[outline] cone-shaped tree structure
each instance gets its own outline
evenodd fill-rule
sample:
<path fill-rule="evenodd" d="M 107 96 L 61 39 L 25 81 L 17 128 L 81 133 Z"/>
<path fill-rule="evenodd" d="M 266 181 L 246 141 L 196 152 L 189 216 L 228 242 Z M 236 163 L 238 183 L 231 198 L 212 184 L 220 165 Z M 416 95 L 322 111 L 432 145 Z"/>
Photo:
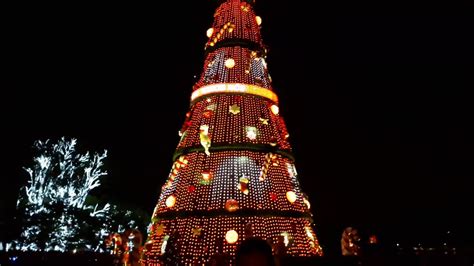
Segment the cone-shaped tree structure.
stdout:
<path fill-rule="evenodd" d="M 207 32 L 209 39 L 206 45 L 206 57 L 202 74 L 192 93 L 190 109 L 180 133 L 181 139 L 174 155 L 174 163 L 169 176 L 164 185 L 154 212 L 149 239 L 145 246 L 144 260 L 148 266 L 169 260 L 184 264 L 206 263 L 213 256 L 220 254 L 230 263 L 234 260 L 236 248 L 241 241 L 252 236 L 267 240 L 273 244 L 275 253 L 285 254 L 289 256 L 308 256 L 321 255 L 322 251 L 318 243 L 312 224 L 309 202 L 301 190 L 298 180 L 285 123 L 279 112 L 277 95 L 273 92 L 265 60 L 266 52 L 260 36 L 261 18 L 254 13 L 253 1 L 235 0 L 221 1 L 215 13 L 213 26 Z"/>

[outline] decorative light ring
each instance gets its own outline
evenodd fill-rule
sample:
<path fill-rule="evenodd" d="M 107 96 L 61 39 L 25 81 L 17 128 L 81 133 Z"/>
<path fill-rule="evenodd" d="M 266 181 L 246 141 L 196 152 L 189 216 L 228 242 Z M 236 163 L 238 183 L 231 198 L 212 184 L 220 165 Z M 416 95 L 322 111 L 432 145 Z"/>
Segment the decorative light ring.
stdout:
<path fill-rule="evenodd" d="M 243 151 L 241 150 L 249 151 L 253 151 L 265 153 L 271 152 L 277 154 L 279 154 L 290 160 L 294 162 L 295 160 L 291 150 L 283 150 L 271 145 L 264 144 L 244 143 L 229 144 L 225 143 L 215 143 L 209 149 L 210 152 L 231 151 Z M 200 145 L 198 146 L 194 146 L 179 148 L 174 152 L 173 159 L 175 160 L 181 156 L 184 155 L 195 152 L 203 152 L 206 150 Z"/>
<path fill-rule="evenodd" d="M 226 209 L 222 208 L 221 209 L 207 210 L 201 210 L 185 211 L 181 210 L 179 211 L 171 210 L 166 212 L 160 213 L 155 217 L 161 221 L 174 220 L 184 218 L 194 218 L 199 219 L 204 216 L 209 218 L 220 217 L 253 217 L 257 216 L 262 217 L 266 216 L 271 217 L 293 218 L 298 219 L 302 219 L 309 222 L 312 218 L 310 212 L 291 211 L 270 210 L 244 209 L 240 208 L 234 212 L 230 212 Z"/>
<path fill-rule="evenodd" d="M 268 89 L 254 85 L 249 84 L 231 83 L 218 83 L 220 84 L 215 84 L 204 86 L 196 90 L 192 93 L 191 100 L 192 103 L 203 96 L 207 96 L 213 94 L 231 93 L 242 94 L 249 94 L 261 97 L 266 98 L 278 104 L 278 96 L 272 91 Z"/>

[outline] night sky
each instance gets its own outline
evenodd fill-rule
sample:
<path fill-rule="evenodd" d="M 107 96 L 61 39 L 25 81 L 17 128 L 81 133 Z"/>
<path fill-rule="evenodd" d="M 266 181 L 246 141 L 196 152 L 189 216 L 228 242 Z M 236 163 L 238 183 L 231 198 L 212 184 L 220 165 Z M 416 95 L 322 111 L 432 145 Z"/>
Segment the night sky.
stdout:
<path fill-rule="evenodd" d="M 415 242 L 439 244 L 445 232 L 450 229 L 458 242 L 472 243 L 471 219 L 474 179 L 473 106 L 469 92 L 472 88 L 472 73 L 467 64 L 472 62 L 471 29 L 467 11 L 474 6 L 466 1 L 447 5 L 434 2 L 329 2 L 317 1 L 314 7 L 305 6 L 306 1 L 281 1 L 259 0 L 256 9 L 263 20 L 262 29 L 264 40 L 269 47 L 268 63 L 274 87 L 280 98 L 280 107 L 290 132 L 300 180 L 304 191 L 309 195 L 322 245 L 337 250 L 342 229 L 353 225 L 366 233 L 375 232 L 387 243 L 407 243 Z M 19 7 L 11 10 L 3 40 L 8 44 L 4 50 L 10 80 L 1 81 L 0 119 L 2 135 L 0 200 L 3 221 L 10 219 L 14 209 L 18 189 L 28 178 L 22 167 L 31 163 L 33 140 L 65 136 L 78 138 L 80 149 L 95 151 L 109 150 L 106 166 L 109 172 L 100 193 L 105 197 L 139 207 L 151 213 L 172 164 L 171 157 L 179 139 L 178 134 L 189 106 L 191 88 L 202 68 L 205 31 L 211 26 L 215 4 L 209 0 L 159 2 L 151 6 L 126 5 L 56 6 Z"/>

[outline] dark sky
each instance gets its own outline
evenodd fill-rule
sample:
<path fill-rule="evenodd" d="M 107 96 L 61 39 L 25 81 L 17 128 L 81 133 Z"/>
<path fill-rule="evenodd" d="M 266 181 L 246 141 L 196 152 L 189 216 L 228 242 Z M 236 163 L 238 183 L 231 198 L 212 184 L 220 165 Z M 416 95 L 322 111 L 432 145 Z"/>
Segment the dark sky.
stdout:
<path fill-rule="evenodd" d="M 307 1 L 281 1 L 259 0 L 256 11 L 263 17 L 263 37 L 269 48 L 268 64 L 290 133 L 301 183 L 310 198 L 323 245 L 336 244 L 344 227 L 354 225 L 368 231 L 382 232 L 388 241 L 437 238 L 446 230 L 452 230 L 462 239 L 469 239 L 471 220 L 474 154 L 472 122 L 473 107 L 469 92 L 472 88 L 472 73 L 467 64 L 472 62 L 471 22 L 467 15 L 473 6 L 466 1 L 447 5 L 435 2 L 339 2 L 317 1 L 314 8 L 306 5 Z M 151 6 L 113 4 L 22 7 L 12 9 L 6 21 L 7 30 L 3 35 L 9 80 L 2 81 L 1 114 L 2 143 L 1 160 L 1 204 L 6 218 L 13 208 L 18 187 L 27 179 L 21 167 L 31 163 L 31 146 L 34 140 L 67 136 L 79 138 L 79 147 L 91 150 L 109 149 L 107 164 L 109 175 L 104 183 L 103 194 L 151 212 L 172 164 L 171 157 L 179 139 L 177 134 L 188 108 L 191 88 L 202 67 L 205 32 L 210 26 L 215 5 L 209 0 L 160 1 Z"/>

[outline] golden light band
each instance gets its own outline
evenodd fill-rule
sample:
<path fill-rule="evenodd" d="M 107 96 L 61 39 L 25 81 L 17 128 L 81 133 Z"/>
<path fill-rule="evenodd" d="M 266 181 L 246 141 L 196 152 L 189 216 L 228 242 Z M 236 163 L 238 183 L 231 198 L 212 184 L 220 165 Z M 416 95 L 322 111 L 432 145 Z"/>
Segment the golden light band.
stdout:
<path fill-rule="evenodd" d="M 266 98 L 278 104 L 278 98 L 276 94 L 272 91 L 268 89 L 253 85 L 235 83 L 237 84 L 220 83 L 222 84 L 214 84 L 202 87 L 193 92 L 191 98 L 191 102 L 193 102 L 197 99 L 204 96 L 213 94 L 228 93 L 238 93 L 249 94 L 258 96 Z"/>

